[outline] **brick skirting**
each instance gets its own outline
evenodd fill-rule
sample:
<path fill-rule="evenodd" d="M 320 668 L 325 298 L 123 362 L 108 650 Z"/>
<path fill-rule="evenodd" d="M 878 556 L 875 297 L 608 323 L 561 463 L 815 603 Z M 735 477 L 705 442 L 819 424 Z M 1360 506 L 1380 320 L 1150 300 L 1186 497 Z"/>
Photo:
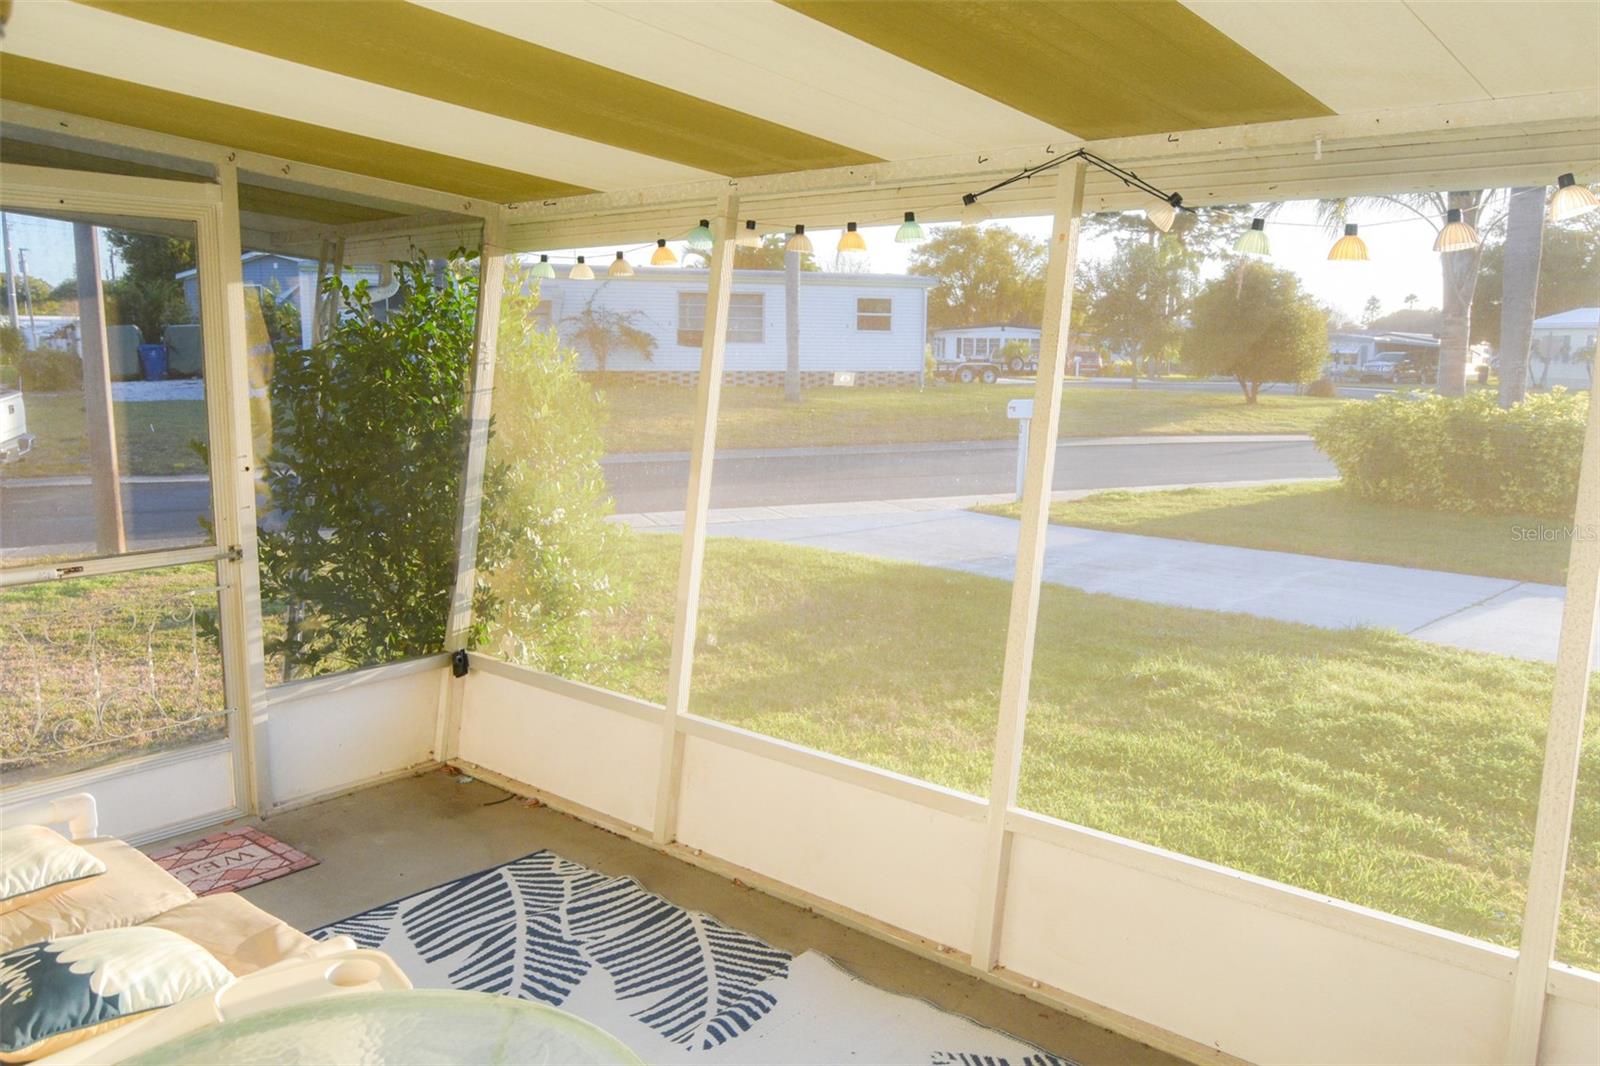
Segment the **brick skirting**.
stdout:
<path fill-rule="evenodd" d="M 686 386 L 696 385 L 699 375 L 698 371 L 625 371 L 611 373 L 612 379 L 618 381 Z M 917 387 L 921 378 L 916 372 L 871 370 L 854 372 L 854 384 L 858 386 L 881 387 Z M 783 387 L 785 375 L 783 371 L 759 371 L 738 370 L 724 372 L 724 385 L 738 386 Z M 821 371 L 801 371 L 801 387 L 811 389 L 834 386 L 834 373 Z"/>

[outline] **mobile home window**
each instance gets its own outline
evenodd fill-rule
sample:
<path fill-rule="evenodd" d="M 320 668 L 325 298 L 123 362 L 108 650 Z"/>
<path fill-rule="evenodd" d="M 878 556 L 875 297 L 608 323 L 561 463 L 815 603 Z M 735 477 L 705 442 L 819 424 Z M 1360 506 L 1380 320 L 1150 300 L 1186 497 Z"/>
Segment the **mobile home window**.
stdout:
<path fill-rule="evenodd" d="M 857 298 L 857 330 L 862 331 L 891 331 L 891 300 L 887 298 Z"/>
<path fill-rule="evenodd" d="M 764 293 L 732 293 L 730 299 L 727 341 L 731 343 L 761 343 L 764 339 Z M 699 347 L 703 344 L 703 326 L 706 310 L 707 293 L 703 292 L 680 292 L 678 298 L 678 319 L 677 342 L 680 346 Z"/>

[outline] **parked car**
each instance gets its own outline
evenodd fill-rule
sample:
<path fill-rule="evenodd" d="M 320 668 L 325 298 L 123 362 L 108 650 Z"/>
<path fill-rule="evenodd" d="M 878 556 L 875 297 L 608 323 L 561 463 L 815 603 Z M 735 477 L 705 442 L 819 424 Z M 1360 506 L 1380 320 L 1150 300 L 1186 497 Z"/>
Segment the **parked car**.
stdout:
<path fill-rule="evenodd" d="M 35 436 L 27 431 L 26 415 L 22 392 L 18 389 L 0 387 L 0 464 L 15 462 L 32 450 L 35 440 Z"/>

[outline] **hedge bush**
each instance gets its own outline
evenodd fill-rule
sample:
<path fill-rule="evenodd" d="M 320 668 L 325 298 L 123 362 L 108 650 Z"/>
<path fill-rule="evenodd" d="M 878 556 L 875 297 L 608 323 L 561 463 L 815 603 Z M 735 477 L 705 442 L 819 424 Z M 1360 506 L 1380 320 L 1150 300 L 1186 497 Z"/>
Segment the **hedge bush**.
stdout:
<path fill-rule="evenodd" d="M 1363 499 L 1461 513 L 1538 515 L 1567 520 L 1574 514 L 1588 395 L 1560 390 L 1534 395 L 1510 409 L 1500 409 L 1492 392 L 1480 392 L 1461 399 L 1398 394 L 1341 406 L 1315 433 L 1318 445 L 1334 462 L 1346 487 Z"/>

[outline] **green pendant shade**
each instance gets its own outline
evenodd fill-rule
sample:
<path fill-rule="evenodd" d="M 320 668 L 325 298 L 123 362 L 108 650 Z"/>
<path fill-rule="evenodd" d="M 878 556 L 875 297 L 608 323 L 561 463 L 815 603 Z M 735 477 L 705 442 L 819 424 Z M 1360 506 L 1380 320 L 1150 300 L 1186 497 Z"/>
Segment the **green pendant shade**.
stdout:
<path fill-rule="evenodd" d="M 894 238 L 897 243 L 913 243 L 922 241 L 926 237 L 923 228 L 917 221 L 914 212 L 905 212 L 904 220 L 897 230 Z"/>
<path fill-rule="evenodd" d="M 1244 233 L 1235 243 L 1234 250 L 1241 253 L 1263 256 L 1270 256 L 1270 242 L 1264 231 L 1265 219 L 1257 217 L 1252 220 L 1251 228 Z"/>
<path fill-rule="evenodd" d="M 689 231 L 686 237 L 686 244 L 689 249 L 703 252 L 711 250 L 715 239 L 709 227 L 709 220 L 701 219 L 695 227 Z"/>
<path fill-rule="evenodd" d="M 532 267 L 530 273 L 532 277 L 543 279 L 556 277 L 554 268 L 550 263 L 548 254 L 541 254 L 538 263 Z"/>

